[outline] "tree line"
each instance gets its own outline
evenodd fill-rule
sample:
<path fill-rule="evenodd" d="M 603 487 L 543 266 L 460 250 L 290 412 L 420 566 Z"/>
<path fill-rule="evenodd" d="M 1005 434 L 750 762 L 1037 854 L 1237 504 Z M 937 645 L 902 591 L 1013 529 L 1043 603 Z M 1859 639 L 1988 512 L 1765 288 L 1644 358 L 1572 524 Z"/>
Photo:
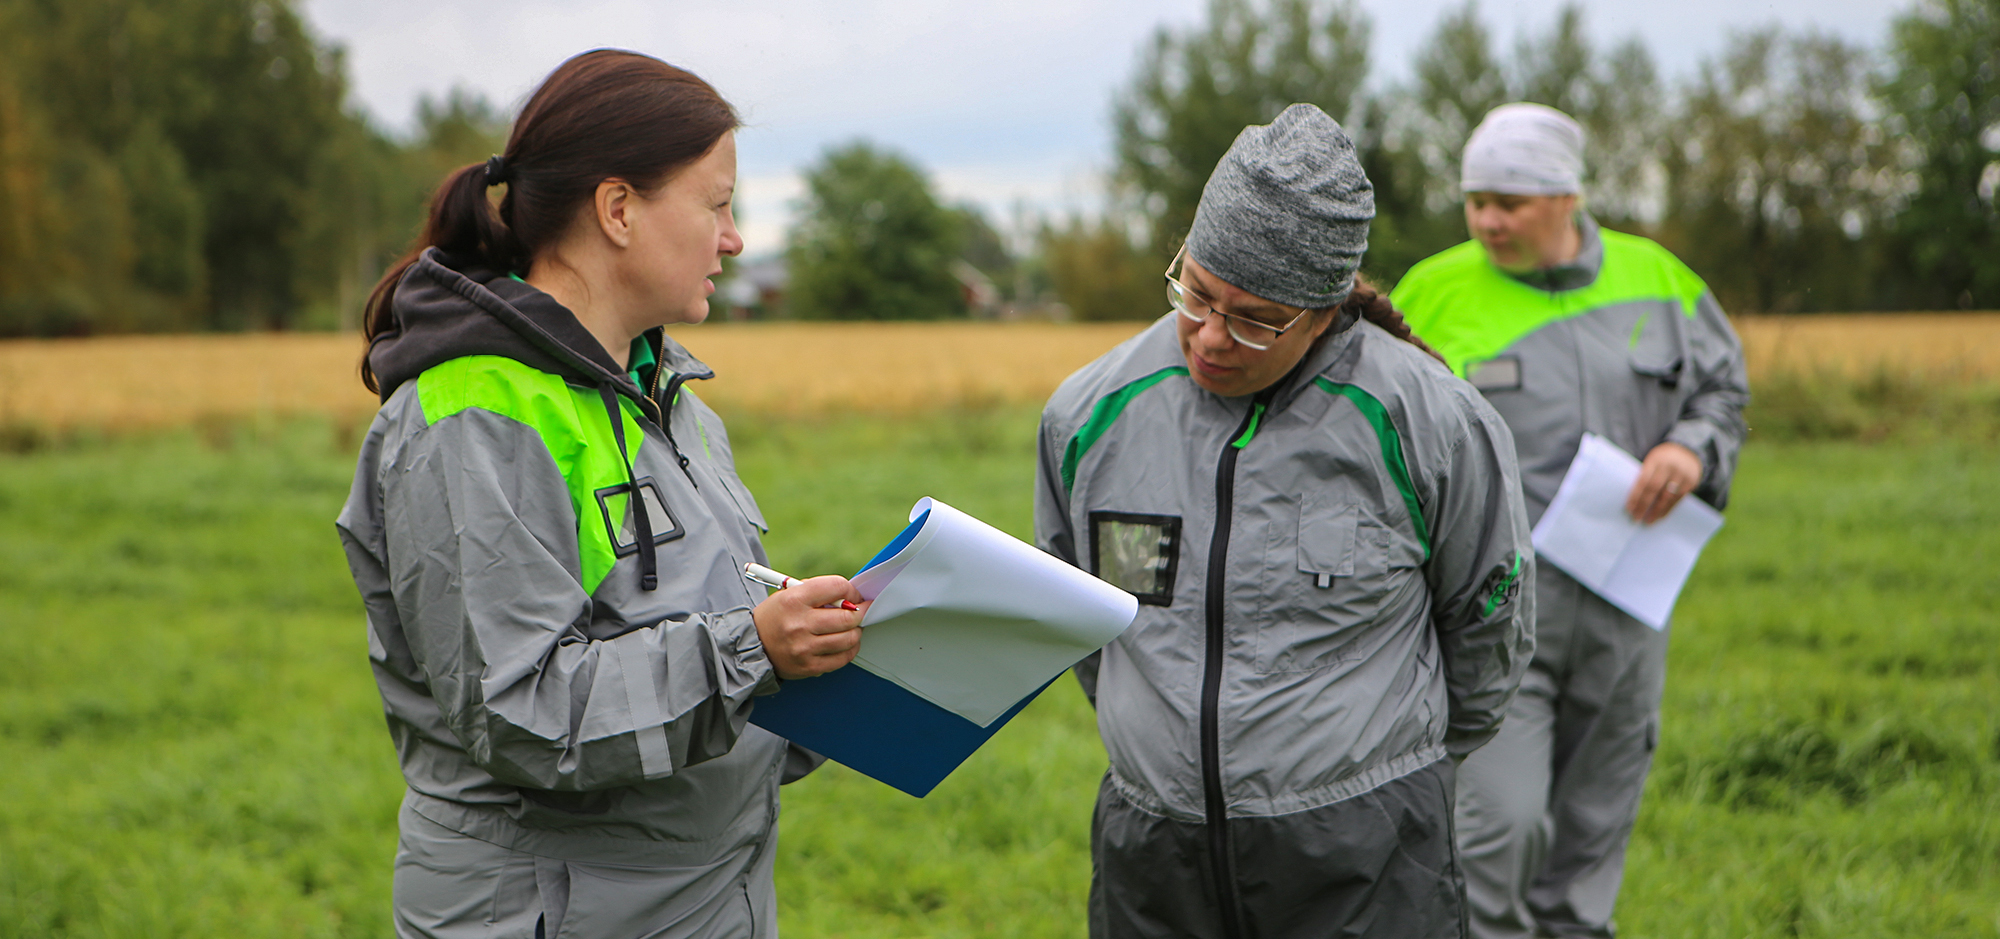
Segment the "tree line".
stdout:
<path fill-rule="evenodd" d="M 1186 30 L 1158 30 L 1114 104 L 1115 160 L 1108 212 L 1046 228 L 1041 245 L 1056 287 L 1083 319 L 1157 312 L 1159 273 L 1189 227 L 1205 178 L 1243 125 L 1266 122 L 1291 101 L 1314 102 L 1347 126 L 1376 189 L 1377 211 L 1364 273 L 1387 286 L 1417 261 L 1465 239 L 1456 164 L 1466 136 L 1488 110 L 1507 101 L 1534 101 L 1565 110 L 1588 129 L 1586 208 L 1611 227 L 1654 237 L 1690 264 L 1733 312 L 2000 308 L 2000 0 L 1925 0 L 1896 18 L 1879 50 L 1823 33 L 1769 28 L 1735 33 L 1685 81 L 1668 83 L 1638 38 L 1600 49 L 1586 33 L 1582 8 L 1570 5 L 1543 32 L 1502 51 L 1472 2 L 1445 15 L 1417 52 L 1406 84 L 1370 91 L 1369 20 L 1351 0 L 1211 0 L 1205 22 Z"/>
<path fill-rule="evenodd" d="M 494 152 L 506 124 L 480 99 L 460 94 L 422 104 L 414 139 L 395 140 L 346 107 L 345 66 L 339 49 L 317 41 L 288 3 L 259 0 L 0 0 L 0 335 L 74 335 L 100 332 L 329 327 L 350 321 L 375 279 L 420 225 L 427 197 L 446 168 Z"/>
<path fill-rule="evenodd" d="M 1579 7 L 1504 50 L 1471 3 L 1442 17 L 1398 85 L 1371 84 L 1370 21 L 1352 0 L 1212 0 L 1201 24 L 1156 32 L 1110 106 L 1115 148 L 1102 212 L 1020 221 L 1010 242 L 974 207 L 945 205 L 915 162 L 861 140 L 830 148 L 806 173 L 807 191 L 784 255 L 790 281 L 762 313 L 800 317 L 901 319 L 964 315 L 983 290 L 1018 308 L 1060 303 L 1079 319 L 1150 317 L 1164 309 L 1159 274 L 1184 235 L 1208 173 L 1243 125 L 1266 122 L 1292 101 L 1315 102 L 1349 128 L 1376 189 L 1378 215 L 1364 272 L 1386 287 L 1418 260 L 1465 238 L 1456 185 L 1457 156 L 1467 132 L 1491 106 L 1511 100 L 1541 101 L 1574 114 L 1590 131 L 1587 207 L 1608 225 L 1656 237 L 1701 273 L 1733 312 L 2000 308 L 2000 0 L 1918 0 L 1873 48 L 1816 32 L 1767 29 L 1735 34 L 1687 79 L 1669 83 L 1637 38 L 1603 49 L 1591 42 Z M 282 0 L 0 0 L 0 335 L 78 335 L 98 332 L 330 327 L 350 324 L 368 287 L 418 230 L 430 191 L 447 170 L 500 149 L 508 115 L 468 92 L 422 101 L 414 133 L 390 136 L 347 105 L 345 61 Z"/>

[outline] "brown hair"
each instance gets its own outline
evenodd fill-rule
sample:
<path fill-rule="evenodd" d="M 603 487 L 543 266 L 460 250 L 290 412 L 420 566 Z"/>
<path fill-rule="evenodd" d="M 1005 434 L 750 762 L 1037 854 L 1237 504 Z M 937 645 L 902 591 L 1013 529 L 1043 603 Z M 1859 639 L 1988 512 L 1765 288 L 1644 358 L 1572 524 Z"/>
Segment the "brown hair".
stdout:
<path fill-rule="evenodd" d="M 1379 292 L 1364 276 L 1357 274 L 1352 292 L 1336 309 L 1342 313 L 1353 312 L 1359 318 L 1368 320 L 1397 338 L 1412 344 L 1441 363 L 1446 360 L 1420 338 L 1416 336 L 1386 295 Z"/>
<path fill-rule="evenodd" d="M 370 295 L 364 311 L 364 334 L 370 342 L 394 326 L 393 302 L 398 281 L 423 252 L 433 246 L 456 258 L 506 272 L 524 272 L 537 254 L 562 236 L 603 180 L 619 178 L 648 193 L 664 184 L 673 173 L 699 160 L 741 122 L 733 107 L 707 82 L 687 71 L 637 52 L 601 49 L 579 54 L 560 65 L 538 87 L 515 120 L 503 154 L 493 161 L 467 165 L 450 174 L 432 197 L 428 221 L 412 250 L 386 273 Z M 507 189 L 496 210 L 487 196 L 489 168 L 497 169 Z M 361 368 L 362 383 L 372 392 L 379 389 L 364 352 Z"/>

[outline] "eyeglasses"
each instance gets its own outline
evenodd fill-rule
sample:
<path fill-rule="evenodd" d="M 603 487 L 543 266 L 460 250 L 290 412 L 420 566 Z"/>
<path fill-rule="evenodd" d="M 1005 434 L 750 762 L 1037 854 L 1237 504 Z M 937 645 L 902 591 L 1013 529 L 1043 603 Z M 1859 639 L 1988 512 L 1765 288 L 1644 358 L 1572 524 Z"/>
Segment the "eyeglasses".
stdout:
<path fill-rule="evenodd" d="M 1235 341 L 1252 350 L 1266 351 L 1286 332 L 1295 326 L 1312 311 L 1303 309 L 1283 326 L 1274 326 L 1250 318 L 1217 310 L 1211 301 L 1183 285 L 1178 278 L 1184 266 L 1185 250 L 1184 245 L 1165 272 L 1168 298 L 1173 309 L 1188 320 L 1198 324 L 1205 323 L 1210 314 L 1220 315 L 1229 334 Z"/>

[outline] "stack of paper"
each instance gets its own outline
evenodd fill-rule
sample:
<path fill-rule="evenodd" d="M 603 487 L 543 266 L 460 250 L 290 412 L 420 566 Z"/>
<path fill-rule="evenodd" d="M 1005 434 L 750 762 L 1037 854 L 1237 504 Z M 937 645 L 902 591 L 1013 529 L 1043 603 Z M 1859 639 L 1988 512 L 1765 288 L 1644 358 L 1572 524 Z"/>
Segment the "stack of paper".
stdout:
<path fill-rule="evenodd" d="M 1721 527 L 1721 513 L 1694 497 L 1683 498 L 1667 516 L 1650 525 L 1639 525 L 1625 511 L 1626 500 L 1640 473 L 1640 461 L 1598 435 L 1587 433 L 1553 500 L 1532 533 L 1532 545 L 1541 556 L 1614 605 L 1658 631 L 1665 628 L 1675 602 L 1708 539 Z"/>
<path fill-rule="evenodd" d="M 874 601 L 865 620 L 861 650 L 851 666 L 814 678 L 788 681 L 779 693 L 757 699 L 751 718 L 758 725 L 911 794 L 922 797 L 1067 668 L 1108 643 L 1130 625 L 1138 611 L 1135 597 L 945 504 L 926 497 L 910 511 L 911 523 L 852 580 L 863 596 Z"/>

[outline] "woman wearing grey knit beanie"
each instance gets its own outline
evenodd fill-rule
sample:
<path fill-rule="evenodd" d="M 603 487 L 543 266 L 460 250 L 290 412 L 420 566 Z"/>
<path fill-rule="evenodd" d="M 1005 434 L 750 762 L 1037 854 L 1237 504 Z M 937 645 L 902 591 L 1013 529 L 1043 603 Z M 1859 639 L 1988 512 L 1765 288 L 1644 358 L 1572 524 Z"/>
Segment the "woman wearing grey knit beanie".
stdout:
<path fill-rule="evenodd" d="M 1036 515 L 1038 544 L 1142 598 L 1134 627 L 1075 671 L 1095 704 L 1110 763 L 1093 818 L 1092 937 L 1460 937 L 1464 894 L 1451 832 L 1455 763 L 1493 734 L 1532 652 L 1532 555 L 1510 435 L 1493 410 L 1410 335 L 1388 302 L 1357 276 L 1373 212 L 1372 189 L 1342 128 L 1313 105 L 1293 105 L 1269 125 L 1246 127 L 1209 180 L 1185 247 L 1166 277 L 1173 313 L 1069 378 L 1042 417 Z"/>

